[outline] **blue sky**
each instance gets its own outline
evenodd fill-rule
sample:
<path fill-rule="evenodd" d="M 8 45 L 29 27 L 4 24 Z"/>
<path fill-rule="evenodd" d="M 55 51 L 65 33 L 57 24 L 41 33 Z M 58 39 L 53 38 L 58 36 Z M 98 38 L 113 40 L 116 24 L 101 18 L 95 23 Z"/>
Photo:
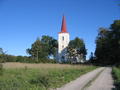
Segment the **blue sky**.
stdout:
<path fill-rule="evenodd" d="M 120 1 L 118 0 L 0 0 L 0 47 L 2 47 L 8 54 L 17 55 L 27 55 L 26 53 L 26 49 L 31 47 L 31 44 L 35 41 L 37 37 L 41 37 L 43 35 L 47 35 L 52 36 L 57 39 L 58 33 L 59 31 L 60 33 L 62 18 L 63 13 L 66 17 L 67 27 L 67 29 L 70 34 L 70 39 L 74 39 L 75 37 L 79 37 L 83 39 L 85 42 L 88 54 L 87 57 L 89 57 L 90 53 L 90 52 L 94 52 L 95 48 L 95 41 L 98 31 L 99 27 L 109 27 L 111 23 L 112 24 L 114 20 L 119 19 L 120 19 L 120 8 L 118 5 Z"/>

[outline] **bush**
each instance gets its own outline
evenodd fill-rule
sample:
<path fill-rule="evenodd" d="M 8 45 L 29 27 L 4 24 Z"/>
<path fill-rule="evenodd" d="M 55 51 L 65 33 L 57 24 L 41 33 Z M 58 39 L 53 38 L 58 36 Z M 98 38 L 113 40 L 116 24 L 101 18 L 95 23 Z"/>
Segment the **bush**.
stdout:
<path fill-rule="evenodd" d="M 3 75 L 3 66 L 1 62 L 0 65 L 0 75 Z"/>
<path fill-rule="evenodd" d="M 0 55 L 0 63 L 1 63 L 5 62 L 6 58 L 5 60 L 5 55 L 1 54 Z"/>
<path fill-rule="evenodd" d="M 120 90 L 120 68 L 118 68 L 114 67 L 112 71 L 113 76 L 114 80 L 114 83 L 117 89 L 118 90 Z"/>
<path fill-rule="evenodd" d="M 41 58 L 37 60 L 32 58 L 32 57 L 23 56 L 19 56 L 5 55 L 0 55 L 0 61 L 1 63 L 6 62 L 16 62 L 29 63 L 56 63 L 56 61 L 52 59 Z"/>

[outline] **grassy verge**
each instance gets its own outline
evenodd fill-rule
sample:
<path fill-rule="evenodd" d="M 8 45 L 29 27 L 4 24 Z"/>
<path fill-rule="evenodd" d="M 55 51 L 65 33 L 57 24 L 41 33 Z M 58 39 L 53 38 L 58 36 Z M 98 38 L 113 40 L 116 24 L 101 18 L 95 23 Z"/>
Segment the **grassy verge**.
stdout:
<path fill-rule="evenodd" d="M 120 90 L 120 66 L 119 68 L 113 67 L 112 73 L 113 75 L 115 85 L 117 90 Z"/>
<path fill-rule="evenodd" d="M 90 71 L 96 68 L 95 66 L 70 66 L 72 67 L 60 68 L 41 68 L 43 69 L 37 68 L 27 68 L 29 67 L 21 68 L 16 68 L 8 69 L 8 68 L 3 70 L 3 74 L 1 75 L 0 76 L 0 90 L 48 90 L 50 88 L 56 88 L 61 86 L 65 84 L 66 83 L 70 82 L 70 81 L 75 79 L 81 75 Z"/>

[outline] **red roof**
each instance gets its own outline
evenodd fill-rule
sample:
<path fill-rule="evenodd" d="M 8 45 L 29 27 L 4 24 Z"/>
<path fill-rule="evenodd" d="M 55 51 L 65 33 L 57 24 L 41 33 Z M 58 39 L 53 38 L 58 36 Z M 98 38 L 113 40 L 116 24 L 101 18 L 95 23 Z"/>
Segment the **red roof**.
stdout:
<path fill-rule="evenodd" d="M 61 32 L 59 33 L 68 33 L 66 27 L 66 22 L 65 17 L 64 15 L 62 21 Z"/>

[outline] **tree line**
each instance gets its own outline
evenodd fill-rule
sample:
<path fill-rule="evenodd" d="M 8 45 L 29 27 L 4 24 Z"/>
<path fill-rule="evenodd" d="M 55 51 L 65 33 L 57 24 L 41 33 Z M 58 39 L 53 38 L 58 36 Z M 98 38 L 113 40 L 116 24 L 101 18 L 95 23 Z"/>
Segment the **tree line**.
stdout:
<path fill-rule="evenodd" d="M 120 20 L 115 20 L 110 26 L 109 28 L 100 28 L 97 36 L 96 39 L 95 44 L 96 42 L 96 49 L 94 53 L 91 53 L 91 56 L 89 61 L 88 62 L 99 65 L 119 65 L 120 63 Z M 37 63 L 41 63 L 39 62 L 46 63 L 57 63 L 57 60 L 55 60 L 57 51 L 58 49 L 58 43 L 56 39 L 50 36 L 44 35 L 40 38 L 42 39 L 38 38 L 37 38 L 35 42 L 33 42 L 32 46 L 31 44 L 31 48 L 26 49 L 26 52 L 30 55 L 28 56 L 17 56 L 5 54 L 7 53 L 1 48 L 0 49 L 0 62 L 22 62 Z M 84 40 L 81 39 L 77 37 L 73 40 L 71 40 L 67 48 L 67 54 L 66 54 L 69 58 L 70 59 L 66 62 L 69 63 L 73 62 L 74 59 L 72 58 L 82 56 L 82 58 L 86 59 L 87 50 L 85 46 Z"/>
<path fill-rule="evenodd" d="M 109 28 L 100 28 L 98 34 L 98 35 L 95 42 L 96 42 L 96 46 L 95 54 L 94 58 L 92 54 L 91 57 L 92 63 L 96 64 L 107 65 L 120 65 L 120 20 L 116 20 L 112 23 L 114 24 L 111 24 Z"/>
<path fill-rule="evenodd" d="M 56 60 L 56 57 L 58 49 L 58 41 L 54 38 L 50 36 L 46 35 L 44 35 L 40 38 L 37 38 L 33 43 L 30 48 L 26 49 L 26 53 L 30 56 L 18 56 L 10 55 L 6 54 L 2 48 L 0 48 L 0 62 L 18 62 L 33 63 L 58 63 L 58 60 Z M 70 57 L 74 57 L 82 55 L 85 60 L 87 52 L 84 41 L 81 39 L 77 37 L 73 40 L 71 40 L 67 48 L 67 55 L 69 55 L 70 60 L 67 60 L 67 62 L 62 61 L 64 62 L 61 63 L 71 63 L 73 59 Z M 77 52 L 73 52 L 74 49 Z"/>

